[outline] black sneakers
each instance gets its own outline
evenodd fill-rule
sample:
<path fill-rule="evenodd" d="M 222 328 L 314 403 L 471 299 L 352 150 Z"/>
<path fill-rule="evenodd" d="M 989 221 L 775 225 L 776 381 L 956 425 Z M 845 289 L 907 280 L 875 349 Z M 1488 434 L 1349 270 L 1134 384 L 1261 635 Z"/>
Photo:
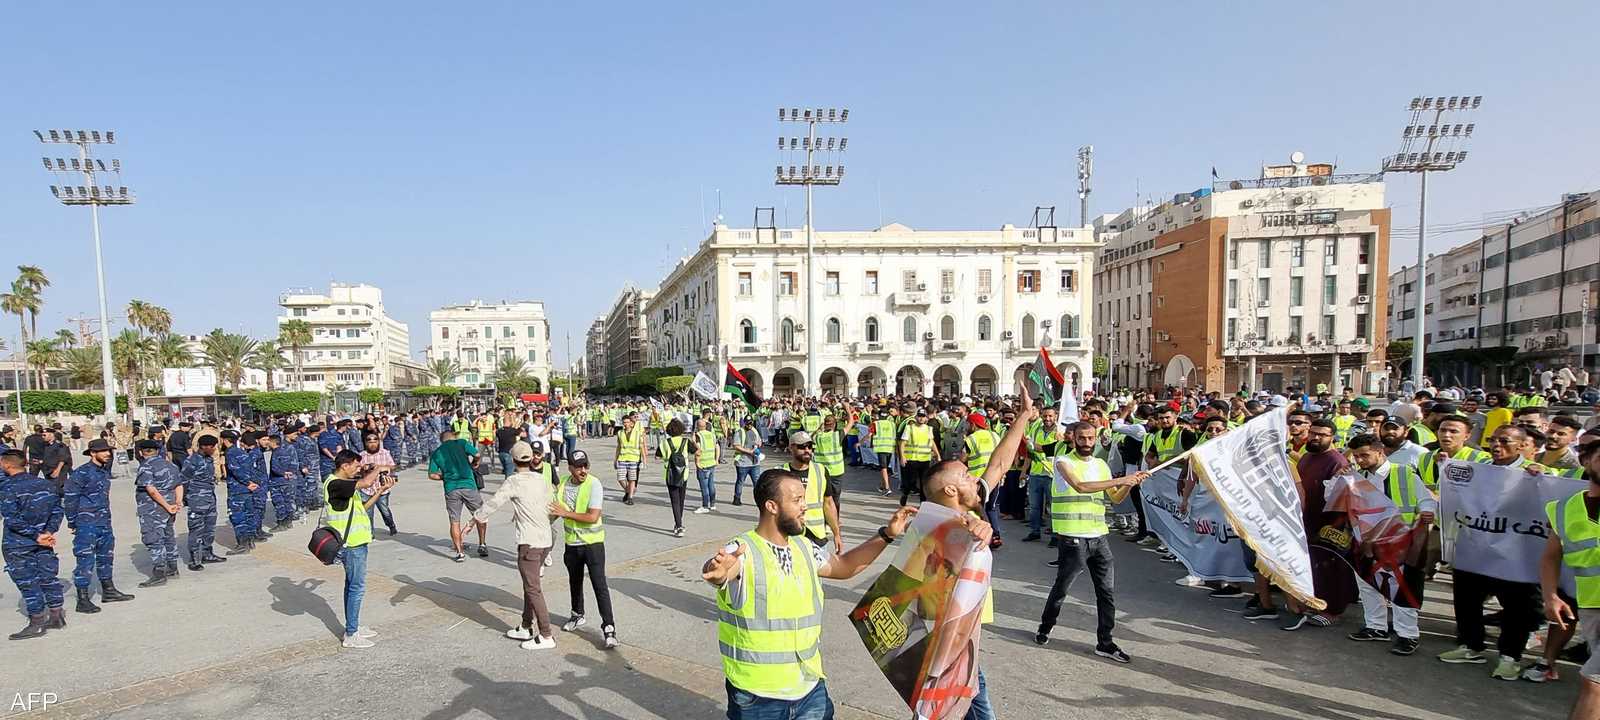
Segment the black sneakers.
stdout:
<path fill-rule="evenodd" d="M 1360 630 L 1347 634 L 1348 639 L 1355 641 L 1386 641 L 1390 640 L 1390 634 L 1386 631 L 1363 627 Z"/>
<path fill-rule="evenodd" d="M 1103 647 L 1097 646 L 1094 652 L 1096 655 L 1107 658 L 1122 664 L 1127 664 L 1131 662 L 1131 657 L 1114 644 Z"/>

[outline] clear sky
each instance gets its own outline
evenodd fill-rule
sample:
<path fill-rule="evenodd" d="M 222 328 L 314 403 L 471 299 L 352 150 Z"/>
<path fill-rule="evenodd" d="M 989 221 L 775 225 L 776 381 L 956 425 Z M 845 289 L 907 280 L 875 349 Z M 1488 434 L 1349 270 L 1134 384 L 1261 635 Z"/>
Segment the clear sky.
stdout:
<path fill-rule="evenodd" d="M 776 206 L 780 225 L 801 223 L 802 193 L 772 185 L 778 105 L 850 107 L 848 179 L 816 194 L 820 229 L 860 229 L 898 221 L 917 228 L 968 229 L 1027 223 L 1035 205 L 1058 205 L 1058 225 L 1077 221 L 1074 150 L 1084 143 L 1097 147 L 1093 214 L 1121 210 L 1139 193 L 1161 197 L 1205 186 L 1214 165 L 1223 178 L 1249 177 L 1297 149 L 1348 172 L 1371 170 L 1398 145 L 1407 99 L 1418 94 L 1483 94 L 1469 162 L 1430 183 L 1430 222 L 1476 221 L 1490 212 L 1555 203 L 1562 193 L 1600 186 L 1600 104 L 1594 36 L 1600 5 L 1594 2 L 1300 3 L 701 3 L 109 2 L 11 4 L 0 32 L 6 82 L 0 128 L 0 260 L 41 265 L 52 279 L 40 330 L 96 309 L 88 212 L 55 204 L 40 156 L 65 154 L 35 142 L 33 128 L 112 128 L 120 138 L 104 157 L 121 157 L 140 204 L 101 213 L 113 315 L 133 297 L 171 308 L 179 332 L 202 333 L 216 326 L 263 336 L 273 333 L 280 291 L 341 281 L 378 284 L 390 312 L 411 326 L 414 356 L 424 348 L 430 308 L 471 299 L 543 299 L 551 316 L 557 361 L 565 363 L 565 333 L 580 355 L 584 331 L 627 281 L 649 287 L 705 235 L 720 203 L 729 224 L 748 225 L 757 206 Z M 1400 176 L 1388 188 L 1397 229 L 1415 225 L 1416 181 Z M 1431 238 L 1440 251 L 1471 235 Z"/>

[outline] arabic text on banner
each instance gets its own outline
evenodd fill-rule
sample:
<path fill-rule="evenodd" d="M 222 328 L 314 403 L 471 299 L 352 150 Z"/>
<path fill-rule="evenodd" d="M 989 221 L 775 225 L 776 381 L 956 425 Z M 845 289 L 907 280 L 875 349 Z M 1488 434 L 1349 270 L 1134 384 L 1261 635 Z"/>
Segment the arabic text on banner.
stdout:
<path fill-rule="evenodd" d="M 702 371 L 697 373 L 690 388 L 703 398 L 713 400 L 718 399 L 720 390 L 713 380 Z"/>
<path fill-rule="evenodd" d="M 1145 505 L 1145 515 L 1150 527 L 1181 561 L 1191 574 L 1202 579 L 1247 583 L 1253 579 L 1251 570 L 1245 565 L 1241 549 L 1242 543 L 1231 527 L 1215 497 L 1205 487 L 1196 487 L 1191 496 L 1187 515 L 1180 513 L 1179 481 L 1183 470 L 1178 467 L 1169 467 L 1156 473 L 1141 484 L 1141 496 Z"/>
<path fill-rule="evenodd" d="M 1327 605 L 1315 597 L 1306 532 L 1297 485 L 1286 455 L 1286 409 L 1280 408 L 1257 417 L 1225 435 L 1207 441 L 1193 450 L 1189 460 L 1208 489 L 1215 496 L 1236 532 L 1257 552 L 1258 569 L 1275 583 L 1313 609 L 1321 610 Z"/>
<path fill-rule="evenodd" d="M 903 546 L 892 563 L 875 581 L 849 616 L 874 661 L 918 719 L 953 720 L 964 717 L 976 692 L 981 614 L 989 586 L 992 555 L 962 525 L 958 512 L 924 501 L 906 533 Z"/>
<path fill-rule="evenodd" d="M 1447 459 L 1440 467 L 1441 506 L 1440 521 L 1444 544 L 1444 557 L 1458 569 L 1514 582 L 1539 583 L 1539 560 L 1549 534 L 1545 509 L 1547 502 L 1565 499 L 1585 489 L 1585 481 L 1548 475 L 1531 476 L 1522 466 L 1500 466 Z M 1570 572 L 1564 566 L 1562 584 L 1570 590 L 1572 586 Z"/>

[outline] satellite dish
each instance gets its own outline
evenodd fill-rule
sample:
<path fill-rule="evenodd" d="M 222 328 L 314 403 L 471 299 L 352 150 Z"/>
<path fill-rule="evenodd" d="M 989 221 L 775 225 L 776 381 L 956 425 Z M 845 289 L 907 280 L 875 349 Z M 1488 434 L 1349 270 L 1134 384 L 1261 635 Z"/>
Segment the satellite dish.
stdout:
<path fill-rule="evenodd" d="M 1305 156 L 1303 152 L 1299 151 L 1295 151 L 1291 153 L 1290 158 L 1291 163 L 1296 164 L 1300 164 L 1304 162 Z"/>

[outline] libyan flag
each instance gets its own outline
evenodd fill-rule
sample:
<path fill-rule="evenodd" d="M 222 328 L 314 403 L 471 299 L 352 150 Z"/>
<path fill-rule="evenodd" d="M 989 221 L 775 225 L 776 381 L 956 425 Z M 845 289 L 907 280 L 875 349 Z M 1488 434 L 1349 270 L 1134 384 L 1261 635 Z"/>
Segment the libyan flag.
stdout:
<path fill-rule="evenodd" d="M 1040 347 L 1038 355 L 1028 373 L 1028 379 L 1039 397 L 1040 407 L 1055 407 L 1067 392 L 1065 378 L 1055 366 L 1048 352 L 1044 347 Z"/>
<path fill-rule="evenodd" d="M 730 361 L 726 366 L 723 390 L 739 398 L 753 411 L 760 405 L 761 401 L 747 379 L 735 369 Z"/>

